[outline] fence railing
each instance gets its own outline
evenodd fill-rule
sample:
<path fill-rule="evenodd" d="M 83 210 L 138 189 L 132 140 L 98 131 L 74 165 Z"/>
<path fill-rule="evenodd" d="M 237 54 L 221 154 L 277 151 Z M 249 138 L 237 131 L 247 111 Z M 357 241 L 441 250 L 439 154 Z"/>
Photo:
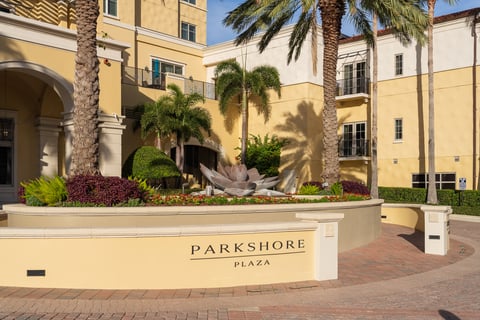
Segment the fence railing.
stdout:
<path fill-rule="evenodd" d="M 148 70 L 126 66 L 123 67 L 122 82 L 123 84 L 132 85 L 151 88 L 161 90 L 166 90 L 167 85 L 170 83 L 175 83 L 180 86 L 185 94 L 197 93 L 209 99 L 216 99 L 215 92 L 215 84 L 191 79 L 178 75 L 170 73 L 164 73 Z"/>
<path fill-rule="evenodd" d="M 351 140 L 347 139 L 339 139 L 339 157 L 350 157 L 369 156 L 369 140 L 363 139 L 355 139 Z"/>
<path fill-rule="evenodd" d="M 357 78 L 337 79 L 337 91 L 336 95 L 339 96 L 364 93 L 365 94 L 369 94 L 369 78 L 363 77 L 355 77 Z"/>

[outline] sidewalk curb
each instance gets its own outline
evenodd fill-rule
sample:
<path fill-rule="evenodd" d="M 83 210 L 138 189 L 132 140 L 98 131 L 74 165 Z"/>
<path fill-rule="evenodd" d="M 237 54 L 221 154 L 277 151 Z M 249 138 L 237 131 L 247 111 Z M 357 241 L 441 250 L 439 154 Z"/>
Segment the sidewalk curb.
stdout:
<path fill-rule="evenodd" d="M 480 223 L 480 216 L 461 215 L 457 214 L 452 214 L 449 216 L 450 220 L 462 221 L 469 222 L 473 222 Z"/>

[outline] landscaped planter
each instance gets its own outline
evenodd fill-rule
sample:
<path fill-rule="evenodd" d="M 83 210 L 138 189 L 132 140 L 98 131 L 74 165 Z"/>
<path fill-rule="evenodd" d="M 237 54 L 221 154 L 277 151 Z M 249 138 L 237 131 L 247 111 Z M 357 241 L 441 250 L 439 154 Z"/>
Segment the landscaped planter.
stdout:
<path fill-rule="evenodd" d="M 349 202 L 333 203 L 160 207 L 65 208 L 55 207 L 28 207 L 20 204 L 4 205 L 3 209 L 8 215 L 8 227 L 0 229 L 0 244 L 4 258 L 0 279 L 0 286 L 17 286 L 120 289 L 125 288 L 163 289 L 172 288 L 216 287 L 312 280 L 337 279 L 337 252 L 364 245 L 377 238 L 380 233 L 380 208 L 382 201 L 374 200 Z"/>

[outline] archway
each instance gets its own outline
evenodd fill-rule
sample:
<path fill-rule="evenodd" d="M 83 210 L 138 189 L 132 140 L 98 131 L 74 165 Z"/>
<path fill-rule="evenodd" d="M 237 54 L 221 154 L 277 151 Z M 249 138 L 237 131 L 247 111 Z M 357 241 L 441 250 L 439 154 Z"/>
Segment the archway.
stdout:
<path fill-rule="evenodd" d="M 65 169 L 65 140 L 61 128 L 64 112 L 73 108 L 73 85 L 57 73 L 46 67 L 33 63 L 21 61 L 5 61 L 0 63 L 0 177 L 0 203 L 17 202 L 17 191 L 21 181 L 32 179 L 41 175 L 50 176 L 63 173 Z"/>

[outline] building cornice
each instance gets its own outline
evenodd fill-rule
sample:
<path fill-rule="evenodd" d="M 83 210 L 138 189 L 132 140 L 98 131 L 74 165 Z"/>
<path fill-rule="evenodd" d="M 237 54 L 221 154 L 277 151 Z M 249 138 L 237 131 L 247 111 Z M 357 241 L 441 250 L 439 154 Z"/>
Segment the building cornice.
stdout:
<path fill-rule="evenodd" d="M 0 12 L 0 24 L 1 36 L 13 39 L 24 41 L 67 51 L 76 52 L 77 47 L 75 30 L 68 29 L 47 23 L 7 13 Z M 98 57 L 105 58 L 115 61 L 122 61 L 122 57 L 121 52 L 131 45 L 119 41 L 108 39 L 99 38 L 97 40 L 100 46 L 97 51 Z"/>
<path fill-rule="evenodd" d="M 207 46 L 197 43 L 196 43 L 186 40 L 181 39 L 167 34 L 162 33 L 148 29 L 140 27 L 136 27 L 137 34 L 168 42 L 176 44 L 194 49 L 198 50 L 202 50 Z"/>
<path fill-rule="evenodd" d="M 434 25 L 444 24 L 448 22 L 452 24 L 458 23 L 460 21 L 464 21 L 463 18 L 472 17 L 476 15 L 476 14 L 480 12 L 480 7 L 476 8 L 458 12 L 449 14 L 437 17 L 434 18 Z M 340 39 L 339 43 L 344 44 L 359 41 L 363 41 L 365 36 L 361 35 L 356 35 L 346 38 Z M 378 31 L 379 37 L 393 34 L 391 29 L 384 29 Z"/>

